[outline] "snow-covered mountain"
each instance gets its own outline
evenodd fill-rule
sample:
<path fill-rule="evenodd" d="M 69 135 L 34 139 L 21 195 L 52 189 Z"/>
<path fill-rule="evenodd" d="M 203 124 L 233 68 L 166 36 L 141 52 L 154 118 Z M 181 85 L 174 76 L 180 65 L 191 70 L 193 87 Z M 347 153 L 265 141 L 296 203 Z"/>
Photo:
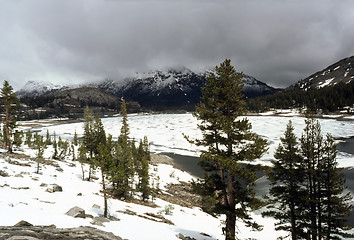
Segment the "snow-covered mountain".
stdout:
<path fill-rule="evenodd" d="M 311 87 L 314 87 L 319 89 L 328 86 L 333 86 L 340 82 L 348 83 L 354 79 L 354 56 L 352 56 L 341 60 L 333 64 L 322 70 L 317 72 L 306 78 L 298 82 L 295 86 L 305 90 Z"/>
<path fill-rule="evenodd" d="M 32 81 L 29 81 L 18 91 L 16 93 L 19 98 L 28 97 L 35 97 L 60 91 L 60 90 L 67 89 L 67 87 L 64 87 L 60 85 L 56 85 L 49 82 L 35 81 L 30 80 Z"/>
<path fill-rule="evenodd" d="M 201 87 L 205 86 L 206 78 L 210 71 L 199 73 L 192 72 L 191 70 L 184 68 L 177 69 L 179 70 L 173 69 L 162 71 L 156 71 L 145 73 L 138 73 L 131 77 L 127 78 L 122 81 L 118 82 L 111 80 L 107 80 L 95 85 L 99 88 L 120 97 L 123 97 L 130 100 L 138 102 L 143 107 L 159 109 L 172 108 L 194 109 L 195 104 L 199 103 L 201 95 Z M 249 98 L 266 95 L 274 92 L 277 90 L 261 82 L 250 76 L 245 75 L 243 79 L 245 96 Z"/>
<path fill-rule="evenodd" d="M 125 98 L 126 100 L 139 103 L 143 108 L 157 110 L 176 109 L 193 110 L 195 105 L 200 102 L 201 92 L 201 87 L 205 86 L 206 81 L 206 77 L 211 71 L 207 71 L 200 73 L 196 73 L 186 68 L 180 68 L 178 69 L 172 69 L 161 71 L 153 71 L 145 73 L 137 73 L 132 76 L 119 80 L 105 80 L 99 83 L 95 83 L 87 84 L 86 87 L 94 87 L 114 95 L 119 98 Z M 42 95 L 46 95 L 73 88 L 68 86 L 64 87 L 48 83 L 29 81 L 17 94 L 20 98 L 25 97 L 37 97 Z M 277 90 L 261 82 L 250 76 L 245 75 L 243 79 L 245 96 L 249 98 L 266 95 L 276 91 Z"/>

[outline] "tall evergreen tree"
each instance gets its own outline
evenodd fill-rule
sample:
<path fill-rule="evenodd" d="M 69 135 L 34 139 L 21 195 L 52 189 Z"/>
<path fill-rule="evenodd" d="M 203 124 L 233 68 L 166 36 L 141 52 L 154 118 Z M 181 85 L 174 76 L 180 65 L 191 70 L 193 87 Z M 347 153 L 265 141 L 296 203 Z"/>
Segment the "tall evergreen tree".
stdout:
<path fill-rule="evenodd" d="M 306 177 L 304 181 L 306 184 L 307 196 L 307 211 L 304 211 L 305 215 L 304 220 L 308 223 L 305 227 L 311 240 L 334 239 L 339 239 L 338 236 L 349 237 L 354 237 L 344 231 L 350 229 L 346 223 L 346 219 L 351 213 L 351 204 L 350 206 L 351 194 L 344 194 L 345 186 L 345 178 L 337 167 L 336 154 L 336 147 L 332 135 L 327 135 L 326 139 L 322 138 L 321 127 L 318 121 L 311 117 L 305 120 L 306 125 L 301 140 L 301 151 L 304 162 Z"/>
<path fill-rule="evenodd" d="M 85 180 L 85 175 L 84 164 L 88 162 L 88 152 L 85 146 L 82 141 L 80 141 L 78 151 L 78 155 L 77 159 L 80 163 L 81 164 L 82 176 L 82 180 Z"/>
<path fill-rule="evenodd" d="M 78 136 L 76 130 L 75 131 L 73 141 L 73 143 L 76 147 L 78 144 Z"/>
<path fill-rule="evenodd" d="M 107 195 L 106 190 L 105 175 L 108 171 L 111 165 L 112 159 L 111 151 L 112 147 L 112 136 L 110 136 L 107 140 L 104 128 L 100 118 L 97 115 L 95 118 L 94 126 L 95 144 L 98 144 L 97 149 L 95 149 L 95 156 L 94 161 L 96 165 L 100 168 L 101 172 L 102 186 L 102 190 L 104 198 L 104 217 L 108 217 L 108 212 Z"/>
<path fill-rule="evenodd" d="M 346 231 L 352 228 L 348 226 L 346 219 L 351 215 L 352 207 L 350 203 L 353 198 L 349 192 L 345 193 L 345 177 L 343 173 L 341 173 L 337 166 L 336 155 L 337 152 L 333 137 L 329 134 L 327 134 L 324 147 L 323 164 L 323 168 L 321 172 L 323 183 L 322 182 L 323 188 L 321 195 L 323 199 L 321 208 L 323 218 L 322 222 L 323 226 L 321 229 L 322 233 L 322 239 L 337 239 L 337 236 L 346 237 L 353 237 L 353 235 L 349 235 Z"/>
<path fill-rule="evenodd" d="M 48 128 L 47 130 L 46 135 L 46 145 L 51 145 L 52 143 L 51 139 Z"/>
<path fill-rule="evenodd" d="M 126 107 L 124 99 L 121 106 L 122 124 L 120 134 L 118 138 L 118 142 L 115 147 L 114 159 L 114 163 L 111 169 L 111 181 L 113 182 L 114 190 L 115 195 L 122 198 L 128 198 L 130 193 L 132 192 L 132 181 L 134 173 L 133 164 L 133 157 L 131 143 L 129 140 L 129 128 Z"/>
<path fill-rule="evenodd" d="M 58 159 L 58 146 L 56 138 L 56 133 L 54 132 L 53 142 L 52 143 L 54 151 L 52 158 L 54 159 Z"/>
<path fill-rule="evenodd" d="M 139 190 L 142 194 L 142 197 L 143 201 L 144 201 L 148 200 L 151 194 L 151 188 L 149 182 L 149 165 L 150 153 L 147 140 L 147 137 L 144 137 L 144 142 L 140 141 L 138 152 L 140 167 L 138 171 L 139 179 Z"/>
<path fill-rule="evenodd" d="M 307 194 L 306 203 L 308 208 L 305 215 L 306 219 L 309 223 L 307 228 L 308 228 L 309 237 L 313 240 L 317 240 L 320 236 L 321 230 L 322 211 L 319 210 L 321 205 L 320 192 L 320 182 L 319 175 L 321 170 L 321 159 L 323 144 L 323 138 L 321 132 L 321 128 L 319 122 L 314 119 L 315 118 L 310 117 L 305 120 L 306 125 L 300 140 L 301 142 L 301 151 L 304 162 L 305 172 L 306 174 L 304 179 L 306 184 Z"/>
<path fill-rule="evenodd" d="M 6 140 L 7 149 L 9 153 L 12 153 L 12 140 L 11 138 L 13 129 L 16 127 L 16 121 L 13 115 L 14 115 L 15 106 L 18 106 L 20 102 L 17 97 L 13 90 L 12 86 L 5 80 L 3 84 L 3 86 L 1 90 L 1 102 L 3 106 L 4 110 L 3 109 L 5 117 L 3 121 L 4 123 L 4 129 Z"/>
<path fill-rule="evenodd" d="M 92 109 L 91 111 L 87 105 L 84 111 L 84 117 L 85 121 L 84 126 L 84 134 L 82 138 L 82 141 L 85 146 L 85 147 L 89 153 L 88 162 L 90 166 L 89 173 L 88 181 L 92 180 L 91 179 L 91 175 L 94 167 L 94 161 L 93 163 L 94 155 L 94 154 L 98 146 L 94 145 L 98 142 L 95 140 L 94 129 L 94 115 L 92 111 Z"/>
<path fill-rule="evenodd" d="M 202 102 L 196 107 L 196 111 L 194 115 L 200 122 L 198 126 L 203 134 L 202 139 L 193 141 L 196 145 L 205 147 L 208 149 L 201 152 L 201 165 L 204 169 L 205 175 L 201 185 L 205 189 L 204 193 L 208 198 L 213 197 L 213 203 L 211 211 L 218 214 L 226 214 L 226 222 L 224 230 L 226 240 L 234 240 L 236 236 L 235 232 L 236 224 L 236 219 L 243 220 L 247 225 L 257 229 L 261 227 L 252 220 L 249 211 L 260 206 L 260 201 L 256 198 L 253 188 L 256 179 L 255 174 L 249 165 L 244 163 L 260 157 L 265 151 L 267 142 L 251 131 L 251 125 L 247 118 L 238 119 L 245 113 L 245 104 L 242 93 L 243 85 L 241 81 L 243 74 L 237 73 L 231 63 L 228 59 L 215 68 L 215 73 L 211 73 L 207 78 L 206 87 L 202 88 Z"/>
<path fill-rule="evenodd" d="M 271 183 L 270 192 L 269 190 L 270 196 L 268 202 L 270 210 L 263 213 L 263 215 L 273 217 L 278 220 L 276 230 L 282 230 L 290 232 L 291 238 L 292 240 L 301 239 L 304 234 L 301 226 L 302 222 L 302 218 L 301 214 L 304 209 L 303 202 L 303 196 L 307 196 L 303 188 L 304 171 L 302 159 L 299 153 L 299 145 L 296 137 L 294 133 L 294 128 L 291 121 L 289 121 L 284 134 L 274 156 L 277 159 L 272 161 L 273 166 L 271 172 L 267 175 Z"/>
<path fill-rule="evenodd" d="M 20 147 L 22 145 L 23 141 L 23 131 L 21 131 L 15 130 L 13 144 L 18 147 Z"/>
<path fill-rule="evenodd" d="M 26 144 L 30 147 L 31 146 L 32 138 L 32 134 L 30 130 L 29 129 L 26 133 L 26 138 L 25 136 L 26 140 L 25 138 L 25 144 Z"/>
<path fill-rule="evenodd" d="M 123 100 L 121 106 L 122 124 L 120 135 L 124 138 L 124 140 L 128 141 L 130 131 L 129 127 L 127 114 L 126 103 L 124 99 Z"/>
<path fill-rule="evenodd" d="M 34 142 L 34 147 L 37 151 L 36 155 L 37 167 L 37 175 L 39 172 L 40 168 L 40 164 L 43 160 L 43 156 L 46 145 L 43 136 L 42 136 L 37 133 L 36 133 L 34 137 L 35 141 Z"/>

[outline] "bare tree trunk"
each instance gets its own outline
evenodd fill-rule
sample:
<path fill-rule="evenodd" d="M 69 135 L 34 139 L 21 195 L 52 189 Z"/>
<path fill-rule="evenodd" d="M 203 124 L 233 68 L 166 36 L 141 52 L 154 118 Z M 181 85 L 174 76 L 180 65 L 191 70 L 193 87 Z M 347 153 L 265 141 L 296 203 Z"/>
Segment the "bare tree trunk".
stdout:
<path fill-rule="evenodd" d="M 82 176 L 82 180 L 86 179 L 85 178 L 84 175 L 85 171 L 84 170 L 83 163 L 81 163 Z"/>
<path fill-rule="evenodd" d="M 102 185 L 104 200 L 104 217 L 107 218 L 108 214 L 108 210 L 107 197 L 105 183 L 105 179 L 103 169 L 101 166 L 102 183 Z"/>
<path fill-rule="evenodd" d="M 11 139 L 9 125 L 10 120 L 9 119 L 9 108 L 8 104 L 5 104 L 5 129 L 7 144 L 9 154 L 10 153 L 12 153 L 12 150 Z"/>
<path fill-rule="evenodd" d="M 235 208 L 236 204 L 235 203 L 233 183 L 233 177 L 229 175 L 228 177 L 227 188 L 227 202 L 228 202 L 226 218 L 226 224 L 225 239 L 228 240 L 235 240 L 236 217 Z"/>

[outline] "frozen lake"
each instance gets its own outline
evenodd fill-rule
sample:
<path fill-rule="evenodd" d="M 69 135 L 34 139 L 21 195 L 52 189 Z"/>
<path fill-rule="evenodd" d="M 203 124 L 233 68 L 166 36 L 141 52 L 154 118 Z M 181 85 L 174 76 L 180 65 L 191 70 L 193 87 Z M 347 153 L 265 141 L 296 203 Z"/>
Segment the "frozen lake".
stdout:
<path fill-rule="evenodd" d="M 150 115 L 136 114 L 128 115 L 128 120 L 131 138 L 139 140 L 146 136 L 148 137 L 150 143 L 151 151 L 157 153 L 173 153 L 188 156 L 198 156 L 198 148 L 187 142 L 183 135 L 187 135 L 191 138 L 200 138 L 201 134 L 197 127 L 197 121 L 190 113 L 185 114 L 148 114 Z M 274 152 L 280 141 L 280 137 L 283 136 L 288 120 L 292 121 L 298 138 L 300 137 L 305 126 L 304 117 L 294 116 L 247 116 L 253 126 L 253 131 L 267 140 L 269 144 L 268 152 L 257 162 L 268 166 L 273 158 Z M 330 132 L 335 139 L 349 139 L 345 144 L 339 148 L 338 157 L 339 167 L 345 167 L 354 166 L 354 155 L 349 153 L 351 148 L 353 141 L 348 138 L 354 137 L 354 118 L 348 118 L 340 119 L 332 118 L 319 118 L 321 124 L 323 136 Z M 83 135 L 83 122 L 76 123 L 68 123 L 56 125 L 51 125 L 37 129 L 44 135 L 48 129 L 52 135 L 55 131 L 57 136 L 60 136 L 65 139 L 72 139 L 76 130 L 79 137 Z M 111 134 L 116 140 L 120 132 L 122 117 L 117 117 L 103 118 L 102 120 L 107 134 Z"/>

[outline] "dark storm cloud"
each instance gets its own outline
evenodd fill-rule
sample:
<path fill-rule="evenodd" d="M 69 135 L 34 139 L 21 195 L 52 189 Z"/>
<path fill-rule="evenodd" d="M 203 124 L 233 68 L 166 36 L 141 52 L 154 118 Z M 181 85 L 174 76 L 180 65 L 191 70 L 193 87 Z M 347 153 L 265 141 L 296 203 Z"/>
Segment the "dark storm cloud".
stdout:
<path fill-rule="evenodd" d="M 131 1 L 107 0 L 69 0 L 52 1 L 44 0 L 2 0 L 0 8 L 0 77 L 9 80 L 15 87 L 20 87 L 28 80 L 51 81 L 57 83 L 76 83 L 99 80 L 109 77 L 117 80 L 128 74 L 174 66 L 184 66 L 198 71 L 218 64 L 226 58 L 230 58 L 238 70 L 274 86 L 285 87 L 340 59 L 354 54 L 354 3 L 350 1 L 327 1 L 323 0 L 307 1 L 256 0 L 252 1 L 210 0 L 155 1 L 151 0 Z"/>

